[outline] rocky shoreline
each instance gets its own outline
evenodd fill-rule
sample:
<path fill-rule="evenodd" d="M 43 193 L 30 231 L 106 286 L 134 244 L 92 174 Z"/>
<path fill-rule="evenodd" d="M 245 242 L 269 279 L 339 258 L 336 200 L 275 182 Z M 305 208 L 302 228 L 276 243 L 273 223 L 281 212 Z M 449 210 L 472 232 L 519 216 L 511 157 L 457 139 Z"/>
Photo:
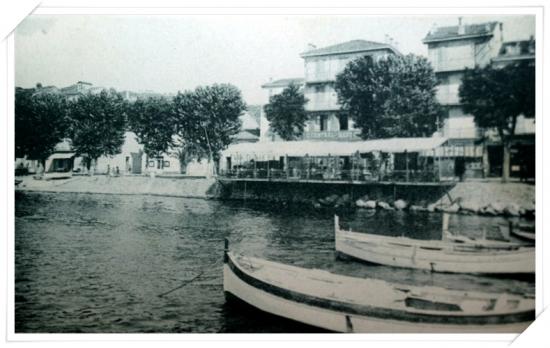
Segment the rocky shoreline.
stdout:
<path fill-rule="evenodd" d="M 398 199 L 394 201 L 377 199 L 366 195 L 354 200 L 348 194 L 340 195 L 330 195 L 312 202 L 313 207 L 317 209 L 324 208 L 336 208 L 347 207 L 370 210 L 391 210 L 437 212 L 442 212 L 454 214 L 475 214 L 487 216 L 526 217 L 535 217 L 535 187 L 531 185 L 516 183 L 505 184 L 492 182 L 467 182 L 458 184 L 442 198 L 435 202 L 419 201 L 412 203 L 402 199 Z"/>

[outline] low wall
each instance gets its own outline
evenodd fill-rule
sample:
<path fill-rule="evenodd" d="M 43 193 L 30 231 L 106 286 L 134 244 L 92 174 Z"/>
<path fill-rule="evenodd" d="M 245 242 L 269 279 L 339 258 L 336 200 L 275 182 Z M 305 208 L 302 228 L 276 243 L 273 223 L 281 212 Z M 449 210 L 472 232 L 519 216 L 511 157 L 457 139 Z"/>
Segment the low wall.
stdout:
<path fill-rule="evenodd" d="M 102 175 L 94 176 L 76 176 L 69 179 L 57 180 L 36 180 L 31 177 L 25 177 L 15 190 L 22 190 L 52 192 L 100 193 L 103 194 L 134 194 L 157 195 L 195 198 L 211 198 L 217 196 L 216 185 L 216 181 L 213 179 L 180 177 L 176 178 L 164 178 L 160 177 L 152 178 L 145 176 L 127 176 L 113 177 Z"/>
<path fill-rule="evenodd" d="M 391 202 L 401 199 L 413 204 L 423 205 L 437 201 L 453 186 L 407 184 L 394 184 L 376 183 L 362 184 L 340 183 L 316 183 L 265 181 L 249 181 L 227 180 L 220 180 L 219 197 L 223 199 L 258 200 L 281 202 L 313 202 L 331 195 L 342 195 L 347 194 L 352 201 L 365 196 L 365 195 L 374 200 Z"/>

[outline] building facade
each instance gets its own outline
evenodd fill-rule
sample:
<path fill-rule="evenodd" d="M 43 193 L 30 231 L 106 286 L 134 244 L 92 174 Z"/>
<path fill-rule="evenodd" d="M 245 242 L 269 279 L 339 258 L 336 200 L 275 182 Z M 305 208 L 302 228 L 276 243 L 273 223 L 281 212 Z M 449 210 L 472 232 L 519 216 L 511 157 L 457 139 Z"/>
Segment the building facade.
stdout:
<path fill-rule="evenodd" d="M 463 112 L 459 99 L 459 89 L 465 69 L 472 69 L 478 66 L 482 67 L 491 63 L 492 58 L 496 57 L 502 45 L 502 23 L 495 22 L 467 25 L 460 19 L 457 26 L 433 28 L 422 41 L 428 46 L 428 56 L 433 68 L 440 83 L 437 90 L 437 99 L 444 108 L 445 114 L 443 125 L 441 132 L 444 137 L 457 140 L 461 143 L 471 144 L 473 140 L 479 138 L 480 134 L 474 123 L 473 116 Z"/>
<path fill-rule="evenodd" d="M 435 27 L 423 38 L 423 43 L 427 45 L 429 60 L 433 67 L 439 82 L 437 97 L 445 112 L 442 129 L 439 130 L 440 135 L 449 139 L 448 144 L 454 148 L 448 152 L 449 171 L 466 171 L 466 177 L 477 177 L 500 176 L 502 172 L 502 147 L 492 130 L 483 130 L 476 127 L 473 116 L 464 112 L 459 99 L 459 90 L 465 70 L 477 67 L 484 67 L 490 64 L 496 67 L 501 67 L 520 61 L 535 61 L 534 40 L 511 42 L 504 42 L 503 33 L 503 24 L 499 22 L 491 22 L 475 24 L 465 24 L 460 17 L 456 26 L 442 27 Z M 521 139 L 535 136 L 534 119 L 526 119 L 520 116 L 517 123 L 516 132 Z M 519 165 L 512 164 L 511 173 L 519 175 Z"/>
<path fill-rule="evenodd" d="M 337 75 L 343 71 L 348 63 L 361 57 L 370 56 L 375 60 L 383 59 L 392 54 L 400 54 L 392 45 L 364 40 L 354 40 L 322 48 L 313 48 L 301 54 L 304 61 L 305 78 L 304 83 L 304 94 L 307 99 L 306 110 L 310 116 L 304 131 L 304 140 L 360 140 L 359 136 L 360 130 L 355 128 L 354 123 L 345 112 L 341 112 L 341 108 L 338 102 L 338 97 L 334 87 Z"/>
<path fill-rule="evenodd" d="M 355 128 L 354 123 L 345 112 L 342 112 L 334 86 L 337 75 L 342 72 L 348 63 L 360 57 L 371 56 L 375 60 L 383 59 L 392 54 L 400 54 L 392 45 L 364 40 L 355 40 L 320 48 L 312 47 L 300 55 L 304 60 L 304 78 L 281 79 L 264 84 L 262 88 L 266 89 L 269 97 L 279 93 L 291 84 L 299 85 L 302 89 L 307 100 L 306 109 L 309 115 L 309 119 L 304 129 L 303 140 L 356 141 L 360 140 L 359 136 L 360 130 Z M 270 141 L 279 140 L 276 135 L 269 131 L 269 125 L 263 114 L 261 125 L 261 139 Z"/>

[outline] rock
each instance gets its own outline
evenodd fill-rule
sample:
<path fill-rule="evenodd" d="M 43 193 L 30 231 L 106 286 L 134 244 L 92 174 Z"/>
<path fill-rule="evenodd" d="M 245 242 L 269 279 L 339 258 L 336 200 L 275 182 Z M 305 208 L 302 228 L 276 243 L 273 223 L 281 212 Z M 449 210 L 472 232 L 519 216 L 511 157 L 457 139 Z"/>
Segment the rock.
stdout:
<path fill-rule="evenodd" d="M 458 203 L 454 203 L 450 206 L 446 206 L 442 208 L 442 211 L 448 213 L 457 213 L 460 209 L 460 205 Z"/>
<path fill-rule="evenodd" d="M 328 196 L 325 198 L 325 202 L 328 204 L 332 204 L 336 202 L 339 198 L 339 196 L 335 194 Z"/>
<path fill-rule="evenodd" d="M 524 213 L 520 215 L 528 215 L 526 216 L 534 215 L 535 211 L 535 204 L 533 203 L 528 203 L 520 208 L 523 212 Z"/>
<path fill-rule="evenodd" d="M 411 205 L 410 207 L 409 205 L 409 210 L 412 211 L 425 211 L 428 209 L 420 205 Z"/>
<path fill-rule="evenodd" d="M 477 214 L 480 210 L 481 208 L 478 203 L 472 202 L 463 201 L 460 205 L 461 211 L 476 213 Z"/>
<path fill-rule="evenodd" d="M 517 204 L 513 203 L 506 205 L 506 207 L 504 209 L 504 214 L 508 215 L 509 216 L 520 216 L 520 208 Z"/>
<path fill-rule="evenodd" d="M 497 215 L 503 214 L 504 210 L 504 205 L 498 202 L 491 202 L 488 207 L 495 211 Z"/>
<path fill-rule="evenodd" d="M 378 206 L 383 209 L 388 210 L 394 210 L 393 206 L 392 208 L 388 203 L 381 201 L 377 203 Z"/>
<path fill-rule="evenodd" d="M 397 210 L 401 210 L 406 209 L 407 205 L 407 203 L 403 200 L 399 199 L 394 202 L 394 206 Z"/>
<path fill-rule="evenodd" d="M 365 201 L 362 199 L 357 199 L 355 203 L 356 207 L 363 208 L 367 208 L 367 201 Z"/>
<path fill-rule="evenodd" d="M 367 203 L 366 204 L 365 208 L 370 209 L 375 209 L 377 205 L 377 202 L 374 200 L 369 200 L 365 202 Z"/>
<path fill-rule="evenodd" d="M 334 194 L 318 200 L 318 202 L 324 206 L 333 206 L 339 198 L 339 196 Z"/>
<path fill-rule="evenodd" d="M 351 198 L 349 194 L 345 194 L 343 195 L 339 198 L 339 202 L 340 201 L 344 203 L 348 203 L 351 202 Z"/>
<path fill-rule="evenodd" d="M 484 215 L 488 215 L 495 216 L 499 215 L 499 214 L 491 205 L 484 207 L 481 211 Z"/>

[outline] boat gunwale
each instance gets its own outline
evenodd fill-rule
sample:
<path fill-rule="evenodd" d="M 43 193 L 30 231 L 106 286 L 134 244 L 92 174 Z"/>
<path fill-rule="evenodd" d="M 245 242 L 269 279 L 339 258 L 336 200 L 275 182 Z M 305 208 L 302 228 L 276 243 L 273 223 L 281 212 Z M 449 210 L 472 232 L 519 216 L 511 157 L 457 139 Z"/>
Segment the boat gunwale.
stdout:
<path fill-rule="evenodd" d="M 325 298 L 293 290 L 272 284 L 267 281 L 254 276 L 241 267 L 238 261 L 234 260 L 235 256 L 231 252 L 227 252 L 226 264 L 234 275 L 241 280 L 256 289 L 299 304 L 303 304 L 328 310 L 368 317 L 417 323 L 445 324 L 450 325 L 498 325 L 533 321 L 535 317 L 535 308 L 501 313 L 485 313 L 463 314 L 463 312 L 448 312 L 408 311 L 403 309 L 379 307 L 363 304 L 358 304 Z M 267 261 L 276 264 L 278 263 Z"/>

